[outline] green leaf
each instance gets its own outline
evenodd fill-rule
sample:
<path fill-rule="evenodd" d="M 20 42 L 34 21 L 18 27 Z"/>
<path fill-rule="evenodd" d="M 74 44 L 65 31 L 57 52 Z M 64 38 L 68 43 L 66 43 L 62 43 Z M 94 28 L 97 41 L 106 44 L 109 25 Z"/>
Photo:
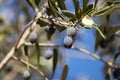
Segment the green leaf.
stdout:
<path fill-rule="evenodd" d="M 48 0 L 48 4 L 52 14 L 56 17 L 58 17 L 58 14 L 56 8 L 55 2 L 51 1 L 53 0 Z"/>
<path fill-rule="evenodd" d="M 29 56 L 28 51 L 28 46 L 25 45 L 24 48 L 24 50 L 25 56 L 29 57 L 27 56 Z"/>
<path fill-rule="evenodd" d="M 83 15 L 89 15 L 89 13 L 91 13 L 93 9 L 93 4 L 89 4 L 89 6 L 88 4 L 85 10 L 84 9 Z"/>
<path fill-rule="evenodd" d="M 77 0 L 73 0 L 74 5 L 75 9 L 75 14 L 78 19 L 80 18 L 80 14 L 79 16 L 80 13 L 78 15 L 78 10 L 80 12 L 79 9 L 80 9 L 79 6 L 79 1 Z"/>
<path fill-rule="evenodd" d="M 67 10 L 62 10 L 62 13 L 69 18 L 69 20 L 73 21 L 77 19 L 76 18 L 75 15 L 71 12 Z"/>
<path fill-rule="evenodd" d="M 65 63 L 64 67 L 61 78 L 61 80 L 66 80 L 68 72 L 68 65 L 66 64 Z"/>
<path fill-rule="evenodd" d="M 58 47 L 54 47 L 54 51 L 53 60 L 53 75 L 57 66 L 58 58 Z"/>
<path fill-rule="evenodd" d="M 55 24 L 55 26 L 59 32 L 60 32 L 66 29 L 66 27 L 62 25 L 58 24 Z"/>
<path fill-rule="evenodd" d="M 120 30 L 120 26 L 110 26 L 112 27 L 107 27 L 107 34 L 111 35 L 115 33 L 119 30 Z"/>
<path fill-rule="evenodd" d="M 82 0 L 83 2 L 83 12 L 85 10 L 88 4 L 88 0 Z"/>
<path fill-rule="evenodd" d="M 107 78 L 104 80 L 110 80 L 110 75 L 107 71 L 105 78 Z"/>
<path fill-rule="evenodd" d="M 35 12 L 36 5 L 34 0 L 26 0 L 28 3 L 33 9 Z"/>
<path fill-rule="evenodd" d="M 116 60 L 120 55 L 120 50 L 119 52 L 115 54 L 113 61 L 114 64 Z"/>
<path fill-rule="evenodd" d="M 103 15 L 107 15 L 111 13 L 114 9 L 115 4 L 113 3 L 107 2 L 105 3 L 101 6 L 101 7 L 96 10 L 95 9 L 94 15 L 102 16 Z"/>
<path fill-rule="evenodd" d="M 47 19 L 45 19 L 39 18 L 37 22 L 37 24 L 38 24 L 42 27 L 46 26 L 51 22 Z"/>
<path fill-rule="evenodd" d="M 41 54 L 40 49 L 38 43 L 36 43 L 36 47 L 37 59 L 37 63 L 40 68 L 40 56 Z"/>
<path fill-rule="evenodd" d="M 98 2 L 98 0 L 96 0 L 94 1 L 94 5 L 93 9 L 95 9 Z"/>
<path fill-rule="evenodd" d="M 40 4 L 41 0 L 35 0 L 35 4 L 36 4 L 39 9 L 41 5 Z"/>
<path fill-rule="evenodd" d="M 61 10 L 66 10 L 66 6 L 64 2 L 64 0 L 57 0 L 58 6 L 59 6 Z"/>

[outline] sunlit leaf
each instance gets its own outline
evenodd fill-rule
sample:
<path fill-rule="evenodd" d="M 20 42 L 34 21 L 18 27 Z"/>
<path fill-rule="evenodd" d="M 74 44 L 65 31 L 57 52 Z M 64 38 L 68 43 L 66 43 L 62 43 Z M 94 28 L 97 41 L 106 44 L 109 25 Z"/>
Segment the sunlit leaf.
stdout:
<path fill-rule="evenodd" d="M 61 78 L 61 80 L 66 80 L 68 72 L 68 68 L 69 69 L 67 64 L 65 64 L 64 67 Z"/>
<path fill-rule="evenodd" d="M 94 15 L 100 15 L 98 16 L 104 15 L 108 15 L 109 14 L 114 10 L 115 4 L 110 2 L 105 2 L 101 7 L 96 10 L 95 9 Z"/>

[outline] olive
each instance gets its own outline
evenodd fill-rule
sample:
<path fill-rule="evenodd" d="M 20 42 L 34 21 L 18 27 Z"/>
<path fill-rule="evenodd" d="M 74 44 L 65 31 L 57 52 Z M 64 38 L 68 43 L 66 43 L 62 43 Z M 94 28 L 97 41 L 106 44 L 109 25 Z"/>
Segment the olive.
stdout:
<path fill-rule="evenodd" d="M 29 40 L 32 44 L 37 42 L 38 38 L 38 34 L 36 32 L 32 32 L 29 37 Z"/>
<path fill-rule="evenodd" d="M 113 73 L 112 71 L 113 76 L 115 79 L 120 80 L 120 68 L 117 68 L 113 69 Z"/>
<path fill-rule="evenodd" d="M 72 37 L 68 36 L 66 36 L 63 41 L 64 47 L 67 48 L 71 48 L 72 47 L 73 41 Z"/>
<path fill-rule="evenodd" d="M 23 77 L 25 80 L 29 80 L 31 76 L 31 74 L 29 70 L 25 70 L 23 73 Z"/>
<path fill-rule="evenodd" d="M 53 54 L 52 50 L 48 49 L 45 53 L 44 56 L 46 59 L 50 59 L 53 55 Z"/>
<path fill-rule="evenodd" d="M 104 39 L 100 41 L 100 47 L 102 48 L 106 48 L 108 45 L 108 41 L 105 39 Z"/>
<path fill-rule="evenodd" d="M 67 35 L 73 37 L 76 35 L 77 30 L 73 27 L 68 27 L 67 30 Z"/>

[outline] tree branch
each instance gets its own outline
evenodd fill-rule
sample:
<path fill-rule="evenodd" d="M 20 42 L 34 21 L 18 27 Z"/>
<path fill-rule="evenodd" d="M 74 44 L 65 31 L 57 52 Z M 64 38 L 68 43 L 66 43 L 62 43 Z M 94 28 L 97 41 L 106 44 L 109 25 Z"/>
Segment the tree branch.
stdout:
<path fill-rule="evenodd" d="M 12 56 L 12 59 L 19 61 L 24 64 L 27 65 L 28 65 L 35 70 L 43 77 L 44 77 L 44 80 L 48 80 L 46 76 L 45 76 L 43 72 L 36 67 L 29 63 L 21 59 L 16 57 L 17 56 Z"/>
<path fill-rule="evenodd" d="M 111 64 L 110 64 L 97 55 L 94 53 L 92 53 L 82 48 L 78 48 L 73 46 L 72 49 L 78 50 L 96 59 L 101 61 L 107 65 L 112 68 L 115 68 L 119 66 Z M 54 44 L 47 43 L 49 44 L 43 43 L 39 43 L 38 45 L 41 47 L 52 47 L 56 46 L 63 47 L 62 45 Z M 29 46 L 35 46 L 35 44 L 28 43 L 24 43 L 24 45 Z"/>

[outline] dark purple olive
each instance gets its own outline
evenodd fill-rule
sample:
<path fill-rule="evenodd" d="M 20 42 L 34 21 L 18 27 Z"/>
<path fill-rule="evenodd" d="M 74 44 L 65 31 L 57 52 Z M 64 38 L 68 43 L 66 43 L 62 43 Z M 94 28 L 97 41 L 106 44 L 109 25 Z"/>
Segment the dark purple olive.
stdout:
<path fill-rule="evenodd" d="M 64 47 L 67 48 L 71 48 L 72 47 L 73 41 L 72 37 L 68 36 L 66 36 L 63 41 Z"/>
<path fill-rule="evenodd" d="M 101 48 L 105 48 L 109 45 L 108 44 L 107 40 L 103 39 L 105 40 L 101 40 L 100 42 L 100 46 Z"/>
<path fill-rule="evenodd" d="M 29 40 L 32 44 L 37 42 L 38 38 L 38 34 L 34 32 L 32 32 L 29 37 Z"/>
<path fill-rule="evenodd" d="M 67 35 L 73 37 L 76 35 L 77 30 L 73 27 L 68 27 L 67 30 Z"/>
<path fill-rule="evenodd" d="M 117 68 L 113 69 L 113 73 L 112 71 L 113 76 L 115 79 L 120 80 L 120 68 Z"/>

